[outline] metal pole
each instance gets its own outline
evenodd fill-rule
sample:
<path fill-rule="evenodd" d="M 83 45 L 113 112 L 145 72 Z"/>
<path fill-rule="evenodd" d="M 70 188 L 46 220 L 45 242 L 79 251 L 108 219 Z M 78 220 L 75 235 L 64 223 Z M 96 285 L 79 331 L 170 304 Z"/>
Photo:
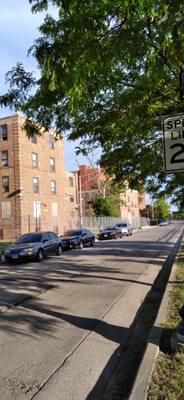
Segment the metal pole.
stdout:
<path fill-rule="evenodd" d="M 37 207 L 38 205 L 36 201 L 35 205 L 36 203 L 36 231 L 38 231 L 38 218 Z"/>
<path fill-rule="evenodd" d="M 80 217 L 80 226 L 82 229 L 83 225 L 83 220 L 82 205 L 82 197 L 81 182 L 81 177 L 79 174 L 79 201 Z"/>
<path fill-rule="evenodd" d="M 30 215 L 28 215 L 28 230 L 29 234 L 31 230 L 30 228 L 31 224 L 30 223 Z"/>
<path fill-rule="evenodd" d="M 152 216 L 153 221 L 155 217 L 154 212 L 154 205 L 153 198 L 152 196 L 151 202 Z"/>

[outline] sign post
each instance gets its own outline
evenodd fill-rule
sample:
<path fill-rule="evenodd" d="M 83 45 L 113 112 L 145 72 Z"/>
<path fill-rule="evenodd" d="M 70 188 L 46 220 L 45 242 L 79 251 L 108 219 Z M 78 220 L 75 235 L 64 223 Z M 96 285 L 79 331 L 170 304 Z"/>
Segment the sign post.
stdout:
<path fill-rule="evenodd" d="M 184 171 L 184 113 L 176 115 L 163 117 L 163 125 L 164 147 L 164 154 L 165 172 L 170 173 L 180 171 Z M 182 319 L 177 327 L 175 335 L 176 336 L 172 335 L 170 344 L 172 349 L 176 350 L 178 345 L 183 348 L 184 344 L 184 305 L 180 311 Z M 184 99 L 184 72 L 182 72 L 180 78 L 180 93 L 181 99 Z"/>
<path fill-rule="evenodd" d="M 176 115 L 163 117 L 163 125 L 164 147 L 164 156 L 165 172 L 170 173 L 180 171 L 184 171 L 184 113 Z"/>

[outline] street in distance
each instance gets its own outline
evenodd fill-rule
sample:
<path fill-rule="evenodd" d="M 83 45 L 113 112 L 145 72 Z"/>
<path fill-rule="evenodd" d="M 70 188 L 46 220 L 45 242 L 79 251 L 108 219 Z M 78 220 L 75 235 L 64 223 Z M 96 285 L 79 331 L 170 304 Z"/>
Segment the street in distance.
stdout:
<path fill-rule="evenodd" d="M 184 114 L 180 114 L 176 115 L 163 117 L 163 126 L 164 148 L 164 156 L 165 172 L 169 172 L 182 171 L 184 170 Z"/>

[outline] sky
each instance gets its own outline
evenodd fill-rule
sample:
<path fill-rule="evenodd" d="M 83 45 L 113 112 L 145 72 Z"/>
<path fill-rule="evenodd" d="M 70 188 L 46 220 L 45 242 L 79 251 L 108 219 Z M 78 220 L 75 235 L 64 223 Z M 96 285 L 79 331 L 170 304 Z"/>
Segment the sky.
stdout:
<path fill-rule="evenodd" d="M 27 71 L 34 71 L 38 73 L 35 61 L 31 56 L 27 57 L 27 51 L 32 45 L 34 41 L 39 35 L 38 28 L 43 21 L 44 13 L 31 14 L 31 7 L 28 0 L 0 0 L 0 74 L 0 93 L 1 95 L 6 92 L 5 76 L 6 72 L 10 70 L 15 66 L 17 62 L 21 62 Z M 88 163 L 87 159 L 81 156 L 80 157 L 75 155 L 75 146 L 79 143 L 70 142 L 65 139 L 65 165 L 67 170 L 77 169 L 77 161 L 81 164 Z M 8 116 L 13 114 L 12 110 L 0 108 L 0 117 Z M 56 12 L 53 7 L 50 7 L 49 12 L 54 13 Z"/>

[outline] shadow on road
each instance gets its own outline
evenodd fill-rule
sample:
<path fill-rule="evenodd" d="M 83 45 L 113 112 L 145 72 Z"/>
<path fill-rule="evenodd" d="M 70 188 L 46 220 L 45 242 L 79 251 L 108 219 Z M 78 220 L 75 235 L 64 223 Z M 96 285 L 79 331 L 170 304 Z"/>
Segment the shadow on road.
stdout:
<path fill-rule="evenodd" d="M 84 252 L 71 252 L 68 257 L 52 258 L 45 261 L 41 264 L 26 264 L 11 266 L 3 266 L 0 271 L 0 281 L 1 305 L 7 304 L 11 305 L 20 295 L 20 291 L 22 296 L 21 306 L 11 312 L 2 313 L 0 317 L 0 329 L 6 332 L 15 332 L 21 335 L 30 335 L 27 331 L 23 332 L 22 323 L 30 327 L 30 334 L 42 332 L 46 334 L 52 334 L 59 320 L 84 330 L 87 336 L 90 332 L 95 332 L 106 339 L 119 344 L 116 350 L 112 355 L 87 399 L 92 400 L 102 399 L 102 394 L 110 377 L 117 366 L 123 352 L 123 361 L 121 361 L 121 383 L 119 383 L 122 396 L 122 400 L 127 398 L 129 391 L 143 352 L 148 334 L 157 314 L 177 248 L 171 253 L 172 245 L 165 242 L 155 242 L 147 241 L 141 242 L 132 240 L 130 241 L 119 241 L 114 244 L 113 254 L 107 243 L 99 244 L 96 249 L 84 250 Z M 91 280 L 96 278 L 122 282 L 148 284 L 138 279 L 139 272 L 132 272 L 124 269 L 132 259 L 139 266 L 150 260 L 153 266 L 159 266 L 163 265 L 155 281 L 151 286 L 149 292 L 137 312 L 134 320 L 129 328 L 109 324 L 103 320 L 67 313 L 65 309 L 56 306 L 52 307 L 48 304 L 44 304 L 43 300 L 33 297 L 36 291 L 45 291 L 59 286 L 60 282 L 74 282 L 81 285 L 87 277 L 85 284 L 89 285 Z M 94 254 L 98 256 L 104 255 L 98 266 L 94 265 L 88 261 L 84 267 L 84 262 L 86 255 L 90 259 Z M 121 267 L 116 267 L 116 257 L 123 262 Z M 77 254 L 82 256 L 81 264 L 76 262 Z M 33 296 L 31 300 L 25 302 L 24 296 Z M 109 260 L 113 267 L 105 266 Z M 107 256 L 113 256 L 113 263 Z M 163 264 L 164 257 L 167 261 Z M 117 279 L 113 274 L 118 274 Z M 126 274 L 131 276 L 126 278 Z"/>
<path fill-rule="evenodd" d="M 70 279 L 74 279 L 80 275 L 81 280 L 86 278 L 85 274 L 94 279 L 96 273 L 98 278 L 103 279 L 122 281 L 127 281 L 134 282 L 134 279 L 126 279 L 123 275 L 133 276 L 137 277 L 140 273 L 140 269 L 145 263 L 150 261 L 152 265 L 156 265 L 161 266 L 164 260 L 171 250 L 172 245 L 164 242 L 160 243 L 156 242 L 146 241 L 141 242 L 136 240 L 128 241 L 120 241 L 97 243 L 95 248 L 85 249 L 82 251 L 70 251 L 59 257 L 49 257 L 42 263 L 26 263 L 11 265 L 5 264 L 0 266 L 0 307 L 15 305 L 19 299 L 22 301 L 24 297 L 33 296 L 41 292 L 57 287 L 60 283 Z M 130 263 L 134 263 L 134 271 L 131 271 Z M 121 262 L 121 267 L 115 265 Z M 97 265 L 94 264 L 94 260 L 97 260 Z M 88 284 L 90 283 L 88 278 Z"/>

